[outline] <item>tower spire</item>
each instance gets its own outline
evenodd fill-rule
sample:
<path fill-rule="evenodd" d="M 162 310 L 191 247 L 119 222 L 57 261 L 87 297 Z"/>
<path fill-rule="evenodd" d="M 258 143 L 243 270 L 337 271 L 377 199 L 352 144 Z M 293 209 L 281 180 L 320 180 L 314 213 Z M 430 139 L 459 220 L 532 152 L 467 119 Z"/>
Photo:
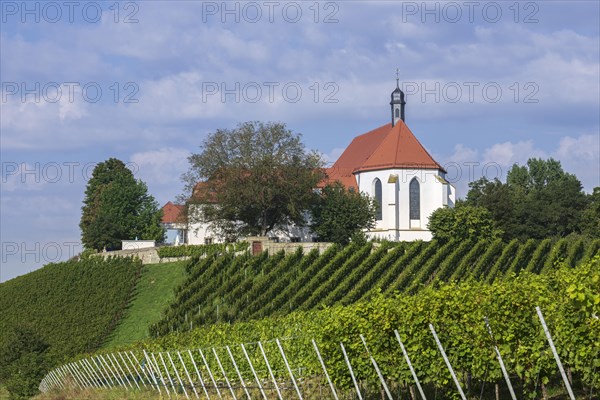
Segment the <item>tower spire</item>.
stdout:
<path fill-rule="evenodd" d="M 397 86 L 395 90 L 391 94 L 391 102 L 390 102 L 392 114 L 392 127 L 400 120 L 405 121 L 405 113 L 404 109 L 406 103 L 404 99 L 404 94 L 399 86 L 399 70 L 397 67 L 396 72 L 396 80 Z"/>

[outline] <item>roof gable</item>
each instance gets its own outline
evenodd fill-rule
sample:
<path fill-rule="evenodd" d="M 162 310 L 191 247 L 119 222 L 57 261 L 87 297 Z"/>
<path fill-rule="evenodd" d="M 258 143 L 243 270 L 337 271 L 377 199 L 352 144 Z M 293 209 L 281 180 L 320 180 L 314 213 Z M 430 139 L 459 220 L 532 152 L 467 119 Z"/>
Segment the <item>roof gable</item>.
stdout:
<path fill-rule="evenodd" d="M 431 156 L 414 135 L 403 121 L 399 120 L 394 127 L 391 127 L 384 139 L 379 144 L 375 151 L 369 157 L 369 158 L 358 167 L 354 172 L 360 172 L 384 169 L 404 168 L 425 169 L 438 169 L 443 171 L 443 169 Z"/>
<path fill-rule="evenodd" d="M 354 174 L 360 172 L 389 169 L 434 169 L 446 172 L 431 156 L 414 135 L 403 121 L 399 120 L 394 126 L 389 123 L 364 134 L 354 138 L 350 144 L 331 168 L 327 169 L 328 181 L 339 181 L 349 188 L 352 187 L 358 190 Z"/>
<path fill-rule="evenodd" d="M 182 222 L 183 216 L 184 206 L 182 205 L 175 204 L 170 201 L 164 205 L 162 209 L 163 213 L 161 222 L 166 224 L 171 223 L 177 223 Z"/>

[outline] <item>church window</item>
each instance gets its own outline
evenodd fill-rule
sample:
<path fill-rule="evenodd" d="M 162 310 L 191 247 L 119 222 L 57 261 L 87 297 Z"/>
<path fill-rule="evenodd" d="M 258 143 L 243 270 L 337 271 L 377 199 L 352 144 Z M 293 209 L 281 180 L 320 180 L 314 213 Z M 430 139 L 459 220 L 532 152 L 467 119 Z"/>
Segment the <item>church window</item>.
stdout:
<path fill-rule="evenodd" d="M 374 189 L 373 187 L 375 201 L 376 203 L 376 220 L 379 220 L 378 221 L 382 220 L 382 186 L 381 181 L 377 178 L 376 178 L 373 183 Z"/>
<path fill-rule="evenodd" d="M 411 220 L 420 220 L 420 185 L 417 179 L 413 178 L 410 183 L 409 188 L 409 202 L 410 210 L 409 212 Z"/>
<path fill-rule="evenodd" d="M 400 117 L 400 112 L 399 108 L 396 108 L 395 111 L 395 117 L 398 118 Z"/>

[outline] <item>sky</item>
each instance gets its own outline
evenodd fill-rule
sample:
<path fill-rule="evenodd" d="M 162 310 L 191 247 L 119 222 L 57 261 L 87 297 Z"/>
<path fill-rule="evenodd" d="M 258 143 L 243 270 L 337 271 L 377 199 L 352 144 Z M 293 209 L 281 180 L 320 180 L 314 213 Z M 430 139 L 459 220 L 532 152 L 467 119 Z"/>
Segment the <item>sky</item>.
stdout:
<path fill-rule="evenodd" d="M 188 170 L 188 155 L 199 152 L 206 134 L 247 121 L 279 121 L 301 136 L 307 148 L 319 151 L 328 162 L 333 163 L 353 138 L 391 121 L 390 94 L 396 85 L 396 69 L 406 97 L 406 123 L 432 156 L 448 170 L 448 179 L 456 186 L 458 197 L 465 198 L 469 182 L 482 177 L 503 179 L 512 164 L 524 165 L 529 157 L 556 158 L 567 172 L 575 173 L 588 193 L 600 183 L 600 1 L 472 1 L 444 2 L 380 1 L 88 1 L 1 1 L 0 6 L 0 162 L 1 166 L 0 213 L 1 255 L 0 282 L 29 272 L 49 262 L 65 260 L 81 251 L 79 223 L 85 186 L 96 164 L 114 156 L 127 164 L 161 205 L 183 193 L 181 175 Z"/>

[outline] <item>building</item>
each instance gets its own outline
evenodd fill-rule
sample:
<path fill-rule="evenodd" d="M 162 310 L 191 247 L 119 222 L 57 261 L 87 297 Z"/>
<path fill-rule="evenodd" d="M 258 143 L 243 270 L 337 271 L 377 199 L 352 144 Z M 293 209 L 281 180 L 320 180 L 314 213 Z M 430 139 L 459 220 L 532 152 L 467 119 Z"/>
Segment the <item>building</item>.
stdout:
<path fill-rule="evenodd" d="M 455 188 L 445 179 L 446 171 L 425 149 L 405 123 L 405 99 L 397 81 L 397 86 L 391 95 L 391 122 L 355 138 L 327 172 L 330 181 L 339 181 L 349 188 L 368 194 L 374 198 L 379 206 L 375 228 L 366 233 L 370 237 L 398 241 L 431 240 L 432 236 L 427 227 L 429 217 L 434 210 L 444 206 L 453 207 L 455 202 Z"/>
<path fill-rule="evenodd" d="M 184 213 L 184 206 L 182 205 L 175 204 L 169 201 L 162 208 L 163 214 L 161 222 L 166 230 L 166 244 L 183 244 L 188 242 L 187 235 L 188 237 L 188 225 Z"/>
<path fill-rule="evenodd" d="M 366 193 L 374 198 L 378 206 L 375 228 L 366 233 L 368 237 L 397 241 L 431 240 L 432 234 L 427 228 L 429 217 L 434 210 L 444 206 L 453 207 L 455 202 L 455 188 L 446 179 L 446 171 L 427 151 L 405 123 L 405 99 L 397 78 L 396 88 L 391 94 L 391 122 L 359 136 L 355 137 L 332 167 L 327 169 L 328 182 L 339 181 L 349 189 Z M 185 243 L 194 244 L 210 243 L 219 240 L 211 231 L 207 223 L 197 222 L 189 224 L 187 232 L 178 224 L 177 228 L 188 235 L 184 237 Z M 280 227 L 271 233 L 280 240 L 293 240 L 310 241 L 313 235 L 305 228 L 293 227 Z M 194 190 L 202 190 L 202 182 Z"/>

